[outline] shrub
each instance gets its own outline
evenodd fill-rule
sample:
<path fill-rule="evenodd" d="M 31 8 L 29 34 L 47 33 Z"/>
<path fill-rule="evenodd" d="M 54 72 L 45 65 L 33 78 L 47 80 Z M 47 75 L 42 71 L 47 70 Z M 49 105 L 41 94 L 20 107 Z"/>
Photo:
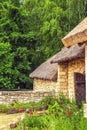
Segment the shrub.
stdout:
<path fill-rule="evenodd" d="M 41 117 L 37 115 L 33 115 L 31 116 L 32 115 L 28 116 L 21 122 L 21 126 L 22 125 L 24 129 L 28 129 L 27 128 L 31 130 L 31 129 L 34 130 L 32 129 L 41 130 L 42 128 L 46 128 L 47 124 L 44 122 L 45 118 L 45 116 L 41 116 Z"/>
<path fill-rule="evenodd" d="M 22 126 L 24 130 L 28 130 L 26 129 L 33 130 L 86 130 L 87 128 L 87 118 L 86 120 L 83 116 L 83 107 L 80 108 L 80 110 L 74 101 L 72 102 L 67 99 L 64 98 L 66 97 L 60 97 L 60 99 L 59 100 L 55 98 L 47 98 L 42 101 L 43 104 L 47 103 L 49 107 L 48 108 L 48 113 L 50 114 L 44 114 L 41 116 L 36 115 L 28 116 L 21 122 L 20 126 Z"/>
<path fill-rule="evenodd" d="M 0 113 L 6 113 L 10 111 L 12 107 L 11 105 L 4 105 L 0 104 Z"/>

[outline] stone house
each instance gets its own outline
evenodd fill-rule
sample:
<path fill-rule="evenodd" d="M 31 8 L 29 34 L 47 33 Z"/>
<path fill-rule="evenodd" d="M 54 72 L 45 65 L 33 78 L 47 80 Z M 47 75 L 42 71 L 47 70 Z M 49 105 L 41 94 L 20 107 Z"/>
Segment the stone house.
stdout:
<path fill-rule="evenodd" d="M 63 44 L 67 47 L 65 47 L 50 60 L 50 64 L 52 70 L 52 66 L 51 65 L 55 65 L 56 63 L 58 71 L 57 69 L 56 73 L 57 72 L 56 76 L 57 76 L 55 84 L 55 86 L 54 91 L 55 89 L 58 93 L 58 94 L 62 92 L 65 95 L 69 98 L 72 99 L 76 100 L 77 104 L 78 103 L 84 100 L 85 102 L 85 99 L 87 103 L 87 17 L 79 24 L 70 32 L 62 39 Z M 45 73 L 47 73 L 50 77 L 51 75 L 51 73 L 48 74 L 47 72 L 49 69 L 49 68 L 48 66 L 47 68 L 45 63 L 42 64 L 45 64 L 46 70 L 41 68 L 40 73 L 41 71 Z M 43 86 L 43 90 L 46 90 L 45 86 L 46 80 L 43 79 L 44 84 Z M 34 85 L 35 89 L 38 88 L 39 84 L 38 83 L 36 87 L 36 83 L 34 81 Z M 35 74 L 33 77 L 32 74 L 30 76 L 35 79 L 36 78 L 39 80 L 40 77 L 35 77 Z M 38 68 L 34 71 L 38 74 Z M 51 83 L 50 85 L 49 89 L 51 87 Z M 49 86 L 49 84 L 46 85 Z M 54 87 L 53 85 L 52 87 Z"/>
<path fill-rule="evenodd" d="M 63 93 L 65 95 L 70 99 L 76 99 L 77 102 L 82 102 L 80 101 L 85 100 L 85 45 L 82 45 L 81 47 L 77 44 L 70 47 L 71 48 L 66 48 L 66 47 L 61 50 L 57 55 L 51 62 L 52 63 L 58 63 L 58 76 L 57 78 L 56 89 L 60 90 L 59 91 L 59 93 Z"/>
<path fill-rule="evenodd" d="M 32 72 L 29 76 L 32 78 L 34 78 L 33 89 L 35 91 L 51 91 L 55 90 L 57 79 L 57 72 L 58 74 L 57 70 L 58 71 L 57 67 L 58 67 L 57 63 L 55 64 L 51 64 L 51 60 L 52 60 L 57 56 L 55 55 L 43 63 Z"/>
<path fill-rule="evenodd" d="M 84 78 L 85 74 L 85 59 L 84 61 L 85 53 L 85 47 L 83 44 L 80 48 L 77 43 L 76 45 L 74 45 L 69 48 L 64 47 L 61 51 L 48 60 L 42 64 L 35 70 L 29 75 L 31 76 L 29 77 L 34 78 L 34 82 L 33 87 L 34 85 L 34 90 L 47 91 L 54 91 L 52 90 L 59 92 L 57 93 L 62 93 L 71 99 L 73 99 L 72 98 L 80 101 L 81 100 L 85 100 L 85 94 L 80 95 L 81 91 L 82 91 L 85 93 L 85 82 Z M 77 95 L 78 87 L 77 87 L 78 85 L 76 80 L 79 80 L 80 77 L 81 82 L 84 82 L 79 84 L 81 84 L 81 86 L 84 86 L 83 89 L 83 90 L 80 89 L 78 97 Z M 77 78 L 79 79 L 76 79 Z"/>
<path fill-rule="evenodd" d="M 85 59 L 84 57 L 85 61 L 85 86 L 84 84 L 85 88 L 85 99 L 86 103 L 84 105 L 84 116 L 87 117 L 87 17 L 85 18 L 84 18 L 82 22 L 81 22 L 70 32 L 62 39 L 63 44 L 67 47 L 69 47 L 76 44 L 81 45 L 79 46 L 85 45 Z M 79 88 L 82 90 L 83 88 L 83 86 Z M 83 90 L 82 93 L 84 96 Z M 79 86 L 81 86 L 80 84 Z"/>

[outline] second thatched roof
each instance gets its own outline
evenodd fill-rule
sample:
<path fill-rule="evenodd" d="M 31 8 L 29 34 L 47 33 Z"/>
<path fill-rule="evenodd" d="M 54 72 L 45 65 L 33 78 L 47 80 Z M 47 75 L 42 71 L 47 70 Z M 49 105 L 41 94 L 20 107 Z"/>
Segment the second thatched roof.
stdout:
<path fill-rule="evenodd" d="M 45 62 L 43 63 L 38 67 L 29 75 L 31 78 L 35 78 L 47 80 L 56 81 L 57 79 L 58 67 L 58 63 L 61 63 L 66 62 L 71 60 L 75 60 L 76 59 L 85 57 L 85 44 L 84 44 L 81 46 L 80 46 L 77 44 L 74 45 L 69 48 L 64 47 L 62 50 L 52 57 Z M 54 63 L 56 64 L 51 64 Z"/>
<path fill-rule="evenodd" d="M 45 62 L 43 63 L 37 68 L 29 75 L 31 78 L 35 78 L 47 80 L 56 81 L 57 79 L 57 74 L 58 68 L 57 70 L 58 64 L 57 63 L 55 64 L 51 64 L 51 60 L 53 60 L 57 55 L 58 54 L 55 55 L 49 59 Z"/>
<path fill-rule="evenodd" d="M 76 59 L 85 57 L 85 44 L 84 44 L 81 46 L 80 46 L 77 44 L 74 45 L 69 48 L 64 47 L 59 53 L 58 52 L 56 56 L 52 61 L 51 59 L 51 63 L 60 63 L 72 60 L 75 60 Z"/>

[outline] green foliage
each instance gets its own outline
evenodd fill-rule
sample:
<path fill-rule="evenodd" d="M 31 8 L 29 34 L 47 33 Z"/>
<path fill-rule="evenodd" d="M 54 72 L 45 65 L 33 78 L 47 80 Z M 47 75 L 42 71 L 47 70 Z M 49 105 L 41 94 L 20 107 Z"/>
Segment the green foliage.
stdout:
<path fill-rule="evenodd" d="M 29 80 L 29 76 L 28 76 L 30 71 L 30 67 L 29 56 L 29 51 L 26 46 L 27 45 L 21 45 L 22 43 L 24 44 L 25 42 L 26 41 L 22 39 L 24 39 L 28 40 L 22 34 L 24 30 L 25 27 L 23 25 L 25 24 L 26 27 L 24 12 L 25 11 L 22 11 L 21 5 L 20 1 L 8 0 L 10 1 L 5 2 L 3 1 L 0 5 L 2 10 L 0 10 L 1 14 L 0 27 L 0 42 L 3 42 L 4 40 L 4 43 L 8 41 L 11 45 L 12 46 L 11 55 L 15 54 L 14 55 L 12 66 L 13 71 L 11 72 L 10 72 L 11 67 L 10 65 L 8 70 L 6 67 L 6 71 L 8 71 L 12 74 L 8 76 L 9 77 L 5 76 L 0 78 L 1 82 L 3 82 L 4 86 L 1 87 L 5 88 L 16 88 L 21 84 L 23 85 L 21 86 L 26 86 L 26 84 L 30 81 L 31 83 L 31 80 Z M 8 57 L 10 60 L 12 59 L 10 55 L 10 58 Z M 5 66 L 4 63 L 3 61 L 3 66 Z M 23 23 L 22 21 L 23 19 Z M 8 48 L 7 50 L 9 50 Z M 13 81 L 13 85 L 12 83 Z M 5 69 L 4 70 L 5 72 Z"/>
<path fill-rule="evenodd" d="M 13 102 L 15 103 L 9 104 L 0 104 L 0 113 L 9 113 L 13 110 L 12 109 L 18 110 L 18 112 L 21 108 L 24 112 L 26 109 L 32 109 L 33 107 L 34 106 L 34 107 L 38 106 L 38 103 L 34 103 L 34 105 L 33 104 L 32 102 L 25 103 L 21 103 L 16 101 Z M 40 105 L 39 106 L 40 108 Z"/>
<path fill-rule="evenodd" d="M 87 1 L 85 0 L 76 0 L 78 1 L 72 0 L 73 1 L 69 0 L 67 4 L 68 7 L 66 11 L 67 14 L 66 14 L 68 18 L 68 29 L 70 30 L 80 22 L 86 15 L 87 9 L 86 10 L 87 6 Z M 73 17 L 73 21 L 72 19 Z"/>
<path fill-rule="evenodd" d="M 14 73 L 12 77 L 10 76 L 8 82 L 8 78 L 4 77 L 3 79 L 4 81 L 3 82 L 7 81 L 9 86 L 10 82 L 14 81 L 14 85 L 11 86 L 16 87 L 20 85 L 25 87 L 28 81 L 29 86 L 30 84 L 31 86 L 31 81 L 28 76 L 31 71 L 32 71 L 39 65 L 51 56 L 60 51 L 63 46 L 61 42 L 61 38 L 64 36 L 76 25 L 87 15 L 87 4 L 86 0 L 57 0 L 25 0 L 21 2 L 20 0 L 6 0 L 2 1 L 2 0 L 0 2 L 0 43 L 5 43 L 9 42 L 10 43 L 12 48 L 11 53 L 15 55 L 15 59 L 13 65 L 13 73 Z M 25 53 L 25 57 L 23 53 Z"/>
<path fill-rule="evenodd" d="M 62 130 L 60 129 L 65 130 L 85 130 L 87 128 L 86 121 L 87 123 L 87 119 L 83 117 L 83 108 L 82 106 L 79 110 L 78 108 L 75 103 L 74 103 L 70 101 L 69 100 L 67 105 L 66 103 L 67 101 L 68 100 L 61 97 L 58 102 L 57 98 L 56 101 L 55 100 L 54 105 L 49 105 L 48 112 L 50 114 L 44 114 L 41 116 L 35 114 L 33 115 L 26 115 L 25 119 L 23 119 L 20 123 L 18 127 L 20 129 L 21 127 L 26 130 L 27 129 L 34 130 L 32 129 L 37 130 Z M 61 105 L 60 101 L 61 103 L 64 100 L 63 104 Z M 66 109 L 65 107 L 66 105 Z M 54 98 L 53 99 L 54 101 Z M 62 106 L 63 105 L 65 106 Z"/>
<path fill-rule="evenodd" d="M 23 120 L 23 126 L 26 130 L 27 128 L 29 129 L 33 129 L 33 128 L 38 130 L 42 130 L 41 129 L 46 127 L 48 125 L 45 123 L 43 123 L 44 118 L 42 117 L 40 117 L 36 115 L 34 116 L 27 116 L 27 120 Z M 36 120 L 36 118 L 37 118 L 37 119 Z"/>
<path fill-rule="evenodd" d="M 10 89 L 10 88 L 14 87 L 14 81 L 13 83 L 12 78 L 14 75 L 13 65 L 14 61 L 14 53 L 11 52 L 12 48 L 11 50 L 11 45 L 8 43 L 0 43 L 0 88 L 6 88 Z"/>
<path fill-rule="evenodd" d="M 12 106 L 10 105 L 4 105 L 0 104 L 0 113 L 6 113 L 11 110 Z"/>
<path fill-rule="evenodd" d="M 32 115 L 31 116 L 28 112 L 28 114 L 26 114 L 25 118 L 21 121 L 20 122 L 17 128 L 17 130 L 20 130 L 21 128 L 27 130 L 27 129 L 32 130 L 62 130 L 60 129 L 65 130 L 86 130 L 87 128 L 87 118 L 84 118 L 83 115 L 83 106 L 79 109 L 75 103 L 68 100 L 63 96 L 62 96 L 58 99 L 57 99 L 53 97 L 54 98 L 49 98 L 49 97 L 45 99 L 38 103 L 35 103 L 34 106 L 36 106 L 42 102 L 44 102 L 44 104 L 47 102 L 49 106 L 48 110 L 47 111 L 48 114 L 44 114 L 40 116 L 41 115 L 36 114 L 36 112 Z M 26 104 L 19 103 L 15 101 L 14 106 L 10 105 L 0 105 L 0 112 L 9 112 L 12 108 L 21 109 L 25 110 L 25 109 L 30 107 L 34 104 L 32 103 L 24 103 Z M 51 103 L 48 101 L 52 100 L 52 102 Z"/>
<path fill-rule="evenodd" d="M 29 77 L 28 77 L 30 69 L 31 69 L 30 66 L 30 62 L 28 61 L 29 53 L 29 52 L 26 47 L 18 47 L 16 52 L 15 55 L 15 65 L 18 73 L 17 78 L 17 80 L 19 83 L 20 88 L 22 84 L 23 86 L 23 83 L 27 83 L 29 81 Z"/>
<path fill-rule="evenodd" d="M 55 102 L 58 102 L 58 99 L 55 97 L 51 95 L 45 98 L 40 101 L 40 104 L 44 105 L 48 104 L 49 105 L 54 105 Z"/>

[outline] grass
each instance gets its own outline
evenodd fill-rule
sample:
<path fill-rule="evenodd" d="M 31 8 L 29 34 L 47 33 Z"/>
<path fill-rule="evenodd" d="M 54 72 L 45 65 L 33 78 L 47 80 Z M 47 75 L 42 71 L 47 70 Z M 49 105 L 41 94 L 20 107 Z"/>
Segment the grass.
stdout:
<path fill-rule="evenodd" d="M 86 130 L 87 128 L 87 118 L 84 118 L 83 115 L 83 106 L 80 108 L 79 109 L 75 102 L 72 101 L 72 102 L 66 99 L 64 98 L 66 97 L 63 97 L 58 100 L 50 99 L 52 100 L 46 100 L 44 101 L 49 102 L 48 109 L 48 114 L 43 114 L 42 116 L 32 115 L 33 116 L 27 115 L 27 117 L 21 121 L 17 129 L 18 130 L 20 130 L 20 128 L 23 128 L 23 130 Z"/>
<path fill-rule="evenodd" d="M 26 130 L 86 130 L 87 128 L 87 118 L 84 118 L 83 115 L 83 104 L 81 108 L 78 108 L 78 107 L 74 101 L 70 101 L 63 96 L 62 96 L 58 99 L 54 97 L 52 98 L 47 98 L 36 104 L 37 103 L 29 104 L 23 104 L 23 105 L 19 103 L 15 103 L 14 106 L 15 108 L 20 109 L 20 108 L 24 109 L 28 107 L 29 108 L 31 108 L 31 106 L 34 106 L 35 110 L 35 111 L 32 115 L 30 114 L 26 114 L 25 119 L 24 118 L 21 122 L 20 120 L 18 127 L 13 130 L 21 130 L 19 129 Z M 1 117 L 3 114 L 0 116 L 1 118 L 4 122 L 0 122 L 2 123 L 0 125 L 5 124 L 9 124 L 9 121 L 13 121 L 12 122 L 16 121 L 16 119 L 20 117 L 22 113 L 17 113 L 19 114 L 8 115 L 5 114 L 4 118 Z M 39 106 L 39 108 L 45 105 L 49 106 L 48 107 L 46 114 L 38 115 L 36 111 L 37 109 L 35 108 Z M 7 107 L 3 110 L 8 110 L 8 107 Z M 9 117 L 7 119 L 6 115 L 7 116 Z M 3 108 L 2 105 L 1 108 Z"/>

